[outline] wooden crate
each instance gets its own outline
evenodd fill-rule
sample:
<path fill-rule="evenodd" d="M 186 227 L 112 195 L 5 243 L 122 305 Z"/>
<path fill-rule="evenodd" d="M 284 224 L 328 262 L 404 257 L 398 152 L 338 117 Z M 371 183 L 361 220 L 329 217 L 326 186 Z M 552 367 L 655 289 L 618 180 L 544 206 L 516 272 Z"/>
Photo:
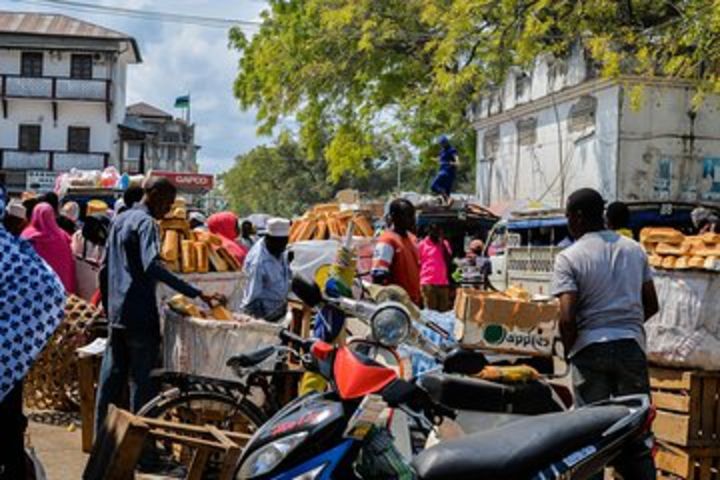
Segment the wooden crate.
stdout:
<path fill-rule="evenodd" d="M 658 368 L 650 368 L 650 381 L 653 401 L 657 409 L 657 417 L 653 425 L 653 431 L 658 439 L 676 445 L 686 447 L 720 447 L 720 372 L 712 372 Z"/>
<path fill-rule="evenodd" d="M 682 448 L 665 443 L 659 442 L 655 460 L 658 473 L 658 479 L 707 480 L 720 480 L 720 448 Z"/>

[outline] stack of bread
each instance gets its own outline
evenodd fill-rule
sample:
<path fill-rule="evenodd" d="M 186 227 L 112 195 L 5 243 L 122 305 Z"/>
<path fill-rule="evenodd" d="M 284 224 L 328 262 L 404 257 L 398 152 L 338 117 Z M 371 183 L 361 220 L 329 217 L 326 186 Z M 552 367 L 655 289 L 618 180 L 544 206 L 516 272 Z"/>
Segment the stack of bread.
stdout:
<path fill-rule="evenodd" d="M 331 203 L 317 205 L 293 222 L 290 232 L 290 243 L 308 240 L 324 240 L 343 237 L 347 231 L 349 225 L 353 223 L 355 227 L 353 232 L 354 236 L 373 237 L 374 232 L 369 213 L 361 211 L 342 210 L 340 204 Z"/>
<path fill-rule="evenodd" d="M 666 227 L 649 227 L 643 229 L 640 234 L 640 241 L 648 254 L 650 264 L 656 268 L 681 270 L 688 269 L 697 269 L 715 271 L 720 271 L 720 234 L 708 233 L 695 236 L 685 236 L 680 231 Z"/>
<path fill-rule="evenodd" d="M 231 312 L 224 306 L 219 304 L 214 306 L 209 310 L 202 309 L 195 304 L 186 297 L 181 294 L 177 294 L 168 301 L 168 306 L 174 311 L 182 315 L 197 318 L 201 318 L 219 320 L 231 320 L 235 319 L 232 312 Z"/>
<path fill-rule="evenodd" d="M 222 238 L 203 230 L 191 230 L 187 217 L 187 212 L 183 203 L 178 202 L 173 207 L 168 215 L 159 222 L 160 226 L 162 243 L 161 256 L 171 271 L 183 273 L 198 273 L 240 271 L 242 267 L 237 261 L 223 246 Z"/>

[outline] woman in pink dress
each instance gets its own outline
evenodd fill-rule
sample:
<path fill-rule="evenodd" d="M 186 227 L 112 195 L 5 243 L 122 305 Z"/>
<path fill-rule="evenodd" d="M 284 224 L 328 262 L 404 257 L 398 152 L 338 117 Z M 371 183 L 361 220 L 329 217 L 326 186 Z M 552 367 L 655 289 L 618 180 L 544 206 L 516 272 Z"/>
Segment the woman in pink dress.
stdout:
<path fill-rule="evenodd" d="M 71 237 L 59 227 L 56 221 L 53 207 L 46 203 L 40 203 L 34 208 L 30 223 L 26 229 L 22 232 L 21 237 L 29 241 L 36 251 L 56 273 L 65 287 L 67 293 L 76 294 L 76 283 L 75 265 L 71 249 Z"/>

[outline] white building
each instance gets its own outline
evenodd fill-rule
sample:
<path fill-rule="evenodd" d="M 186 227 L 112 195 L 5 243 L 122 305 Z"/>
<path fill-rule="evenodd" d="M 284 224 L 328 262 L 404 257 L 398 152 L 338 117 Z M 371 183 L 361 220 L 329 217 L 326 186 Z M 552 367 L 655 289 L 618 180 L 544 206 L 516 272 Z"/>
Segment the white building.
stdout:
<path fill-rule="evenodd" d="M 608 200 L 666 200 L 696 202 L 720 201 L 720 115 L 718 97 L 708 98 L 696 112 L 692 109 L 693 89 L 688 83 L 657 78 L 622 77 L 618 79 L 598 78 L 595 68 L 579 49 L 567 59 L 539 58 L 531 72 L 513 71 L 502 87 L 491 92 L 472 108 L 471 116 L 477 133 L 477 193 L 485 205 L 492 205 L 524 200 L 538 201 L 551 206 L 562 207 L 565 197 L 577 188 L 588 187 L 598 189 Z"/>
<path fill-rule="evenodd" d="M 24 191 L 32 183 L 41 188 L 48 185 L 56 174 L 73 168 L 98 169 L 117 163 L 118 124 L 125 118 L 126 65 L 141 62 L 141 57 L 136 41 L 128 35 L 63 15 L 36 13 L 0 12 L 0 178 L 12 192 Z"/>
<path fill-rule="evenodd" d="M 198 169 L 196 157 L 200 147 L 194 143 L 195 135 L 195 126 L 156 107 L 144 102 L 140 102 L 127 107 L 125 120 L 120 126 L 121 151 L 119 155 L 121 162 L 121 170 L 130 173 L 145 173 L 149 170 L 157 170 L 187 173 L 196 173 Z"/>

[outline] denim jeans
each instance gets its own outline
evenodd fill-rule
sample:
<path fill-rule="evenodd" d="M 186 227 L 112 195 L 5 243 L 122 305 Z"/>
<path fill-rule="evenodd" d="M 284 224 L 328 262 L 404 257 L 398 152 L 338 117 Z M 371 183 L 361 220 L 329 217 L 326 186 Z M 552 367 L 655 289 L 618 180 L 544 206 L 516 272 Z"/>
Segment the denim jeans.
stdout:
<path fill-rule="evenodd" d="M 573 384 L 576 404 L 580 406 L 611 398 L 637 394 L 650 394 L 647 360 L 644 352 L 634 340 L 628 339 L 588 345 L 576 354 L 571 360 Z M 615 462 L 615 468 L 625 479 L 642 480 L 653 480 L 657 477 L 650 449 L 647 445 L 647 438 L 643 438 L 629 448 L 625 448 L 622 455 Z M 604 478 L 601 473 L 592 480 Z"/>
<path fill-rule="evenodd" d="M 107 347 L 101 365 L 96 407 L 95 430 L 96 436 L 104 423 L 110 403 L 118 405 L 129 382 L 129 390 L 130 410 L 135 413 L 158 393 L 157 384 L 149 375 L 157 363 L 160 349 L 160 339 L 154 335 L 146 336 L 133 332 L 129 332 L 124 329 L 111 328 Z"/>
<path fill-rule="evenodd" d="M 28 422 L 23 414 L 22 390 L 22 382 L 18 382 L 0 403 L 0 423 L 2 430 L 0 437 L 0 480 L 11 480 L 24 479 L 26 474 L 24 447 L 24 435 Z"/>

